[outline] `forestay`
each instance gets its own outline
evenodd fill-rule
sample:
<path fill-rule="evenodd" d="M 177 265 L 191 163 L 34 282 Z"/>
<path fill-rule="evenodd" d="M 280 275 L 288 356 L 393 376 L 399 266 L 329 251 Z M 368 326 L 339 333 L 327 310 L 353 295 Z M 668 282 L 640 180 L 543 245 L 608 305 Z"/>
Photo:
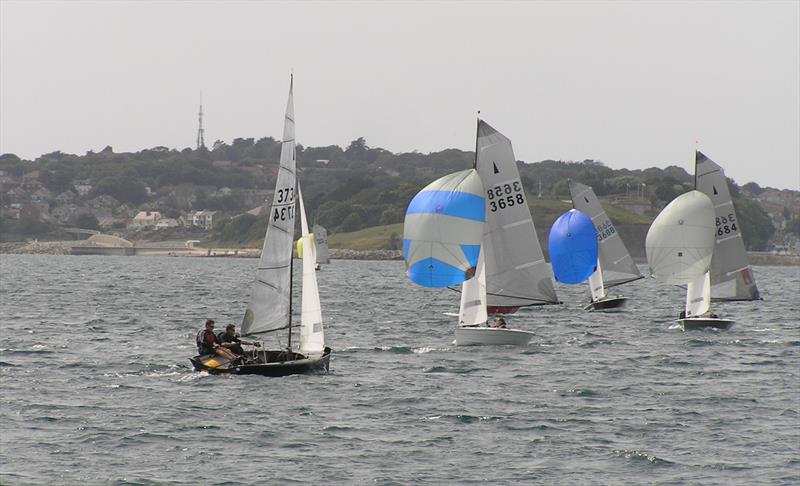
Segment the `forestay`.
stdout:
<path fill-rule="evenodd" d="M 695 177 L 696 189 L 702 192 L 711 199 L 715 212 L 715 230 L 716 242 L 711 265 L 711 289 L 713 299 L 728 300 L 758 300 L 760 296 L 747 256 L 738 219 L 735 212 L 726 177 L 722 168 L 697 150 L 696 154 Z"/>
<path fill-rule="evenodd" d="M 424 187 L 412 200 L 407 208 L 404 225 L 404 256 L 408 278 L 414 282 L 425 287 L 445 287 L 463 282 L 477 263 L 485 221 L 485 206 L 481 181 L 474 168 L 445 176 Z"/>
<path fill-rule="evenodd" d="M 545 261 L 527 203 L 510 140 L 480 119 L 477 132 L 476 167 L 486 192 L 486 213 L 488 236 L 484 243 L 488 305 L 494 307 L 515 307 L 558 302 L 549 267 Z"/>
<path fill-rule="evenodd" d="M 569 184 L 573 207 L 590 217 L 597 233 L 598 247 L 598 272 L 601 272 L 601 285 L 605 288 L 610 288 L 643 278 L 615 227 L 603 208 L 591 187 L 571 180 Z M 596 285 L 592 285 L 592 291 L 594 297 Z M 601 298 L 605 296 L 605 290 L 600 291 Z"/>
<path fill-rule="evenodd" d="M 298 195 L 300 208 L 302 241 L 305 254 L 302 263 L 302 297 L 300 339 L 300 351 L 305 354 L 312 353 L 322 353 L 324 346 L 324 334 L 319 293 L 315 268 L 316 262 L 316 246 L 314 240 L 314 234 L 309 232 L 302 193 L 298 184 Z"/>
<path fill-rule="evenodd" d="M 693 190 L 677 197 L 665 207 L 653 222 L 646 236 L 646 253 L 652 275 L 671 284 L 686 284 L 709 271 L 714 245 L 714 210 L 709 198 L 697 190 Z"/>
<path fill-rule="evenodd" d="M 291 287 L 290 274 L 295 216 L 295 190 L 296 184 L 295 167 L 295 135 L 292 84 L 290 88 L 285 117 L 283 137 L 281 148 L 280 163 L 270 215 L 256 276 L 251 288 L 250 297 L 241 327 L 243 335 L 254 334 L 282 328 L 288 325 Z"/>
<path fill-rule="evenodd" d="M 597 236 L 591 218 L 576 209 L 572 209 L 559 217 L 552 226 L 548 238 L 548 245 L 551 262 L 556 281 L 566 284 L 577 284 L 586 281 L 595 271 L 598 259 L 598 249 Z"/>

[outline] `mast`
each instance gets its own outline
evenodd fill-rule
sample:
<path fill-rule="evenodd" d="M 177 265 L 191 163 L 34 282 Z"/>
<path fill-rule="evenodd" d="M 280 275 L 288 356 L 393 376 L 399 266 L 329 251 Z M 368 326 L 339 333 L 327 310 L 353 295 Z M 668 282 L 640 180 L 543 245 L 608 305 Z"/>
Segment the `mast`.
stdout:
<path fill-rule="evenodd" d="M 480 114 L 480 110 L 478 110 L 478 115 L 476 125 L 475 151 L 475 156 L 473 165 L 473 169 L 477 169 L 478 153 L 478 136 L 479 132 L 480 120 L 479 116 Z"/>
<path fill-rule="evenodd" d="M 289 285 L 290 289 L 289 296 L 288 319 L 288 340 L 287 347 L 288 351 L 291 351 L 292 339 L 292 316 L 293 286 L 293 255 L 290 259 L 290 264 Z"/>

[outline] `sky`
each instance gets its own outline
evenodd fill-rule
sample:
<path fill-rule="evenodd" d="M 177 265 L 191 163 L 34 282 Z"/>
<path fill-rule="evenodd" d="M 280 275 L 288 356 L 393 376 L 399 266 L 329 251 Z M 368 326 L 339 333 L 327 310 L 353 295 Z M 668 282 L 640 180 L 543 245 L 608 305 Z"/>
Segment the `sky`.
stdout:
<path fill-rule="evenodd" d="M 202 91 L 206 144 L 240 138 L 280 137 L 290 73 L 294 73 L 297 141 L 305 146 L 346 145 L 363 136 L 369 145 L 397 152 L 431 152 L 451 148 L 474 150 L 476 113 L 512 140 L 517 159 L 526 161 L 594 159 L 616 169 L 679 166 L 692 173 L 695 149 L 700 149 L 740 184 L 753 181 L 763 186 L 800 190 L 800 5 L 799 1 L 628 2 L 624 1 L 510 2 L 166 2 L 61 2 L 0 0 L 0 151 L 29 159 L 54 151 L 81 154 L 110 145 L 118 153 L 160 146 L 181 149 L 195 144 L 199 98 Z"/>

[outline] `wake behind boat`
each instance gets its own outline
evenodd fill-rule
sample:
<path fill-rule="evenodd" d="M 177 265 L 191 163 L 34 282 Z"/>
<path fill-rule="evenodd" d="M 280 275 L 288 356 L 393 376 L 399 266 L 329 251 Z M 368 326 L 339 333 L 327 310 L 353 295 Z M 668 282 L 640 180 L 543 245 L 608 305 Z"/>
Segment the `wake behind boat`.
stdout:
<path fill-rule="evenodd" d="M 290 88 L 286 111 L 278 177 L 261 255 L 242 324 L 242 333 L 246 336 L 262 337 L 269 333 L 285 332 L 287 337 L 286 348 L 275 350 L 257 349 L 246 352 L 240 359 L 228 360 L 216 355 L 201 355 L 189 358 L 196 370 L 214 373 L 255 374 L 266 376 L 280 376 L 313 371 L 328 371 L 331 351 L 325 344 L 320 302 L 315 270 L 316 260 L 316 248 L 308 227 L 302 193 L 296 177 L 295 144 L 295 130 L 292 82 Z M 292 255 L 296 210 L 299 203 L 301 222 L 302 245 L 306 252 L 302 261 L 302 303 L 299 328 L 300 350 L 293 350 L 292 335 L 293 327 L 292 314 L 292 281 L 295 274 Z"/>

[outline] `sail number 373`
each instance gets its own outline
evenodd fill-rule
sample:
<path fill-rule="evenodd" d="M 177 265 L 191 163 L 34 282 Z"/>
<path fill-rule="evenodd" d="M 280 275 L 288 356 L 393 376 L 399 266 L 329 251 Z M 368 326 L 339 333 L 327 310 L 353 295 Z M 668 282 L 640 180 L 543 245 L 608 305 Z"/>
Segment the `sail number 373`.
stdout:
<path fill-rule="evenodd" d="M 276 205 L 280 204 L 284 206 L 274 208 L 272 217 L 273 221 L 292 219 L 294 218 L 294 213 L 295 207 L 293 203 L 294 201 L 294 188 L 292 187 L 282 188 L 277 190 L 275 206 Z"/>
<path fill-rule="evenodd" d="M 495 212 L 499 209 L 503 209 L 517 205 L 522 205 L 526 203 L 523 196 L 521 184 L 518 180 L 514 182 L 496 186 L 487 190 L 487 199 L 488 197 L 491 212 Z"/>

